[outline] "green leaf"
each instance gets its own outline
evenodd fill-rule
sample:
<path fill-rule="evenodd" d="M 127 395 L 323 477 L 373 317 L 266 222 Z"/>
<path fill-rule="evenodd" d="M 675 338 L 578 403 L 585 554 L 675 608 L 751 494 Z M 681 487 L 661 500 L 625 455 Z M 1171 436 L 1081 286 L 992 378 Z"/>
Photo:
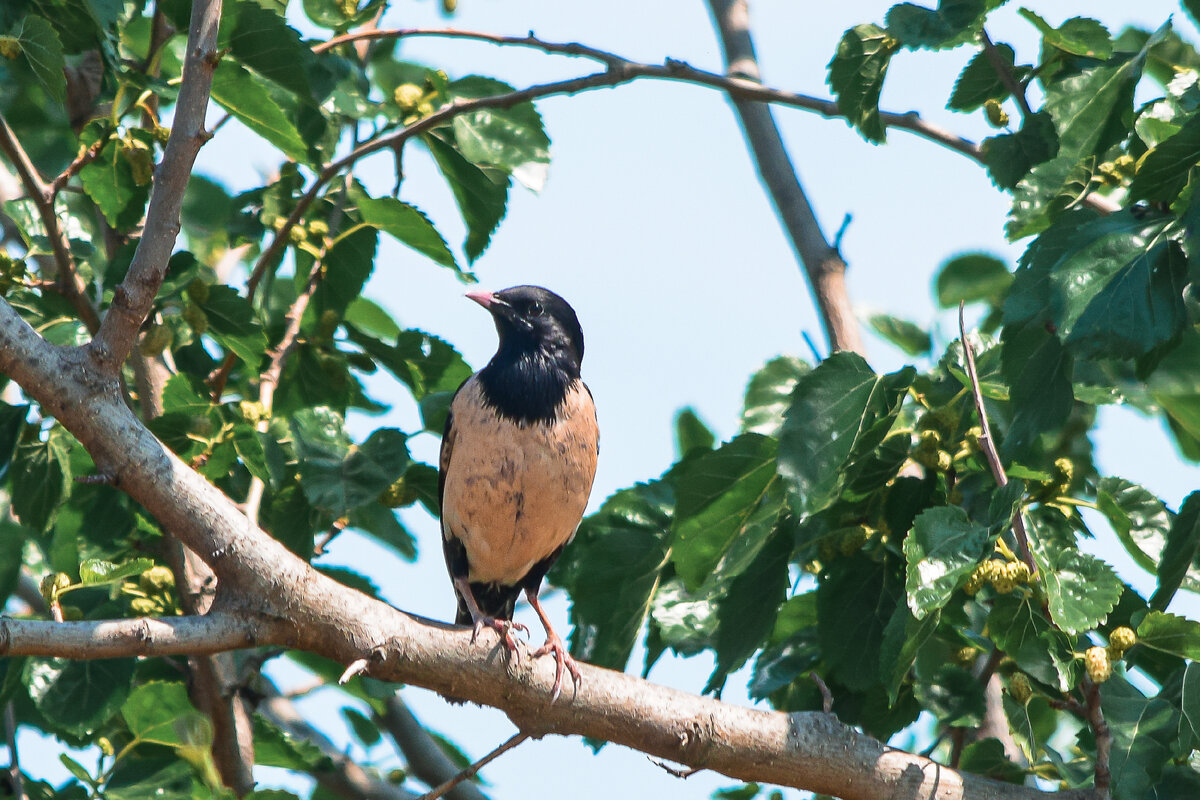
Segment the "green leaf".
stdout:
<path fill-rule="evenodd" d="M 1132 118 L 1135 86 L 1140 78 L 1149 48 L 1161 40 L 1169 26 L 1168 21 L 1137 54 L 1119 55 L 1104 64 L 1080 72 L 1060 80 L 1051 81 L 1046 87 L 1045 108 L 1053 118 L 1059 137 L 1061 154 L 1077 159 L 1099 154 L 1128 135 L 1128 124 L 1124 120 Z"/>
<path fill-rule="evenodd" d="M 394 510 L 377 503 L 368 503 L 350 512 L 349 519 L 349 526 L 367 533 L 395 550 L 397 554 L 409 561 L 414 560 L 417 555 L 415 537 L 400 523 Z M 406 483 L 412 470 L 405 470 Z"/>
<path fill-rule="evenodd" d="M 900 604 L 894 611 L 884 631 L 880 652 L 880 670 L 887 689 L 889 702 L 894 705 L 900 693 L 901 686 L 915 662 L 922 647 L 936 631 L 941 618 L 940 612 L 936 611 L 919 620 L 912 615 L 907 604 Z"/>
<path fill-rule="evenodd" d="M 1171 515 L 1161 501 L 1146 489 L 1121 478 L 1102 478 L 1097 485 L 1097 503 L 1099 511 L 1106 517 L 1126 550 L 1140 567 L 1156 574 L 1172 523 Z"/>
<path fill-rule="evenodd" d="M 1009 760 L 1003 744 L 997 738 L 987 738 L 969 743 L 964 749 L 958 765 L 964 772 L 1014 784 L 1023 784 L 1026 771 Z"/>
<path fill-rule="evenodd" d="M 1100 686 L 1101 706 L 1105 720 L 1112 734 L 1110 765 L 1113 800 L 1129 800 L 1145 798 L 1154 786 L 1170 756 L 1176 728 L 1175 717 L 1176 713 L 1166 701 L 1160 698 L 1148 699 L 1121 677 L 1115 676 Z"/>
<path fill-rule="evenodd" d="M 1158 567 L 1158 587 L 1150 599 L 1151 608 L 1161 611 L 1165 611 L 1200 552 L 1200 490 L 1189 494 L 1171 525 Z"/>
<path fill-rule="evenodd" d="M 64 496 L 69 448 L 63 437 L 52 433 L 45 441 L 36 440 L 20 444 L 12 461 L 12 509 L 22 524 L 40 532 L 46 529 L 55 509 Z"/>
<path fill-rule="evenodd" d="M 1053 121 L 1049 114 L 1040 111 L 1026 117 L 1017 133 L 1007 133 L 987 138 L 981 143 L 981 157 L 994 184 L 1003 189 L 1014 189 L 1036 167 L 1052 159 L 1058 154 L 1059 144 Z M 1065 178 L 1057 181 L 1053 188 L 1056 193 L 1065 182 Z M 1076 159 L 1068 158 L 1063 162 L 1070 168 L 1074 166 Z M 1046 171 L 1039 170 L 1039 175 Z"/>
<path fill-rule="evenodd" d="M 844 466 L 878 446 L 890 431 L 915 372 L 911 367 L 883 376 L 876 375 L 859 355 L 839 351 L 798 380 L 780 433 L 779 472 L 788 486 L 792 508 L 798 513 L 813 514 L 829 506 L 840 494 L 849 477 Z"/>
<path fill-rule="evenodd" d="M 1147 152 L 1138 163 L 1137 172 L 1130 187 L 1131 198 L 1170 203 L 1176 199 L 1187 183 L 1189 170 L 1200 161 L 1200 116 L 1193 116 L 1174 134 Z"/>
<path fill-rule="evenodd" d="M 1071 54 L 1101 60 L 1107 59 L 1113 54 L 1113 44 L 1108 31 L 1098 20 L 1084 17 L 1076 17 L 1069 19 L 1056 29 L 1036 13 L 1026 8 L 1021 8 L 1018 13 L 1032 23 L 1043 34 L 1043 44 Z"/>
<path fill-rule="evenodd" d="M 940 308 L 956 308 L 960 303 L 987 302 L 996 306 L 1000 303 L 1012 283 L 1013 277 L 1004 262 L 993 256 L 982 253 L 967 253 L 948 260 L 939 269 L 936 279 L 936 294 Z"/>
<path fill-rule="evenodd" d="M 296 737 L 275 726 L 260 714 L 255 714 L 253 718 L 253 729 L 255 765 L 269 766 L 303 772 L 318 772 L 332 769 L 332 763 L 312 741 Z"/>
<path fill-rule="evenodd" d="M 11 34 L 20 44 L 21 54 L 46 92 L 58 103 L 64 103 L 66 99 L 66 79 L 64 73 L 65 63 L 62 44 L 53 26 L 43 17 L 31 14 L 24 18 Z"/>
<path fill-rule="evenodd" d="M 236 5 L 236 23 L 229 40 L 232 54 L 242 63 L 288 90 L 309 100 L 312 92 L 306 68 L 313 57 L 310 49 L 304 46 L 297 31 L 286 24 L 281 14 L 263 7 L 254 2 L 241 2 Z"/>
<path fill-rule="evenodd" d="M 886 136 L 886 128 L 879 115 L 879 99 L 891 57 L 901 47 L 901 42 L 884 30 L 874 24 L 861 24 L 845 32 L 839 44 L 835 55 L 828 65 L 828 83 L 836 98 L 839 111 L 868 141 L 882 143 Z"/>
<path fill-rule="evenodd" d="M 980 108 L 989 100 L 1004 100 L 1011 94 L 1001 79 L 987 52 L 981 50 L 971 60 L 959 75 L 947 105 L 950 109 L 960 111 L 970 111 Z M 999 42 L 995 47 L 995 53 L 1006 69 L 1019 82 L 1028 76 L 1029 67 L 1015 67 L 1015 53 L 1011 46 Z"/>
<path fill-rule="evenodd" d="M 984 716 L 986 708 L 983 685 L 978 678 L 962 667 L 951 665 L 945 665 L 936 671 L 930 679 L 917 682 L 914 687 L 915 694 L 922 707 L 933 714 L 941 725 L 965 727 L 978 727 Z"/>
<path fill-rule="evenodd" d="M 894 36 L 908 49 L 941 49 L 955 46 L 970 41 L 977 35 L 986 11 L 985 0 L 939 0 L 936 11 L 910 3 L 901 3 L 891 7 L 886 16 L 886 22 L 889 33 Z"/>
<path fill-rule="evenodd" d="M 1066 214 L 1033 242 L 1022 257 L 1004 312 L 1005 325 L 1026 321 L 1042 325 L 1051 324 L 1071 351 L 1081 357 L 1136 358 L 1173 339 L 1182 329 L 1186 319 L 1181 290 L 1186 280 L 1186 263 L 1170 234 L 1171 216 L 1155 214 L 1143 215 L 1127 210 L 1103 218 L 1084 210 Z"/>
<path fill-rule="evenodd" d="M 708 451 L 713 449 L 716 443 L 715 435 L 691 407 L 685 407 L 676 414 L 674 423 L 677 455 L 680 459 L 692 451 Z"/>
<path fill-rule="evenodd" d="M 18 405 L 11 405 L 0 401 L 0 480 L 6 476 L 10 464 L 15 454 L 18 441 L 30 408 L 30 404 Z"/>
<path fill-rule="evenodd" d="M 677 501 L 672 529 L 671 559 L 688 588 L 694 590 L 704 581 L 747 528 L 747 523 L 764 497 L 775 474 L 776 440 L 757 434 L 742 434 L 714 451 L 702 453 L 681 463 L 673 475 Z"/>
<path fill-rule="evenodd" d="M 50 730 L 74 737 L 80 737 L 95 731 L 115 714 L 128 696 L 136 662 L 132 659 L 106 659 L 75 661 L 64 659 L 30 658 L 26 663 L 23 678 L 32 701 L 46 721 Z"/>
<path fill-rule="evenodd" d="M 374 431 L 360 448 L 346 443 L 341 417 L 327 408 L 299 411 L 292 420 L 292 428 L 299 458 L 300 480 L 309 501 L 314 505 L 326 509 L 339 516 L 376 500 L 383 491 L 402 475 L 410 461 L 405 435 L 396 429 L 382 428 Z"/>
<path fill-rule="evenodd" d="M 469 161 L 481 167 L 494 167 L 509 173 L 532 191 L 539 191 L 544 187 L 550 161 L 549 140 L 540 117 L 532 102 L 522 102 L 507 108 L 489 108 L 455 116 L 452 125 L 459 151 Z M 451 82 L 446 89 L 451 100 L 466 101 L 514 92 L 513 87 L 495 79 L 474 75 Z"/>
<path fill-rule="evenodd" d="M 80 563 L 79 568 L 80 579 L 83 584 L 89 586 L 110 584 L 122 581 L 127 578 L 140 575 L 154 566 L 153 560 L 148 558 L 137 558 L 120 564 L 116 564 L 98 559 L 87 559 Z"/>
<path fill-rule="evenodd" d="M 155 681 L 141 685 L 134 689 L 121 707 L 121 713 L 131 733 L 140 741 L 175 747 L 187 746 L 209 747 L 212 743 L 212 723 L 191 704 L 184 683 Z"/>
<path fill-rule="evenodd" d="M 223 346 L 255 370 L 266 351 L 267 341 L 261 326 L 255 318 L 253 310 L 248 300 L 240 295 L 237 290 L 230 286 L 217 284 L 209 286 L 206 298 L 197 304 L 204 312 L 209 322 L 209 333 Z"/>
<path fill-rule="evenodd" d="M 375 228 L 363 226 L 340 235 L 326 253 L 324 277 L 317 285 L 313 298 L 314 307 L 322 312 L 331 311 L 341 317 L 350 303 L 361 296 L 363 288 L 372 272 L 378 244 L 378 232 Z"/>
<path fill-rule="evenodd" d="M 920 620 L 933 611 L 941 609 L 957 589 L 964 584 L 977 565 L 990 550 L 991 539 L 987 528 L 971 521 L 963 509 L 956 506 L 941 506 L 926 510 L 915 519 L 912 530 L 904 540 L 903 549 L 907 561 L 906 586 L 909 607 L 916 619 Z"/>
<path fill-rule="evenodd" d="M 193 800 L 197 786 L 196 771 L 191 764 L 173 755 L 119 759 L 113 766 L 111 775 L 105 786 L 104 793 L 105 800 L 143 800 L 152 796 L 157 800 Z"/>
<path fill-rule="evenodd" d="M 918 356 L 928 353 L 932 347 L 932 340 L 929 333 L 913 322 L 885 314 L 873 314 L 869 319 L 869 323 L 876 333 L 899 348 L 908 356 Z"/>
<path fill-rule="evenodd" d="M 1192 660 L 1200 660 L 1200 623 L 1177 615 L 1155 610 L 1149 612 L 1138 626 L 1137 631 L 1138 643 L 1157 650 Z"/>
<path fill-rule="evenodd" d="M 818 621 L 818 635 L 823 655 L 831 676 L 852 690 L 862 691 L 880 682 L 880 657 L 884 628 L 898 605 L 904 605 L 904 591 L 901 579 L 887 561 L 877 562 L 860 552 L 850 556 L 836 559 L 823 573 L 817 591 Z"/>
<path fill-rule="evenodd" d="M 1073 635 L 1093 629 L 1106 619 L 1115 606 L 1123 589 L 1123 584 L 1109 565 L 1096 557 L 1073 548 L 1065 548 L 1038 559 L 1051 617 L 1061 630 Z"/>
<path fill-rule="evenodd" d="M 428 135 L 422 138 L 449 185 L 467 229 L 467 234 L 463 247 L 469 263 L 473 263 L 487 249 L 492 235 L 506 214 L 510 180 L 506 174 L 497 175 L 484 171 L 466 159 L 455 147 L 433 135 Z M 463 279 L 473 280 L 469 273 L 463 273 Z"/>
<path fill-rule="evenodd" d="M 397 199 L 388 197 L 373 199 L 356 187 L 350 193 L 365 222 L 392 236 L 398 241 L 429 258 L 439 265 L 461 272 L 445 241 L 425 215 L 415 207 Z"/>
<path fill-rule="evenodd" d="M 795 386 L 800 377 L 810 371 L 809 365 L 800 359 L 789 356 L 780 356 L 770 361 L 752 375 L 746 389 L 741 420 L 742 432 L 776 436 L 781 426 Z"/>
<path fill-rule="evenodd" d="M 1009 326 L 1004 329 L 1001 356 L 1002 372 L 1010 387 L 1010 399 L 1014 407 L 1013 420 L 1003 442 L 1003 453 L 1006 458 L 1017 458 L 1024 454 L 1039 434 L 1058 429 L 1067 421 L 1074 404 L 1072 383 L 1073 361 L 1057 337 L 1035 321 L 1026 324 Z"/>
<path fill-rule="evenodd" d="M 714 692 L 719 696 L 728 675 L 742 666 L 764 642 L 774 625 L 779 608 L 786 598 L 789 586 L 788 564 L 793 548 L 793 538 L 787 529 L 775 534 L 762 548 L 755 559 L 731 583 L 727 593 L 717 606 L 717 628 L 715 637 L 716 665 L 705 687 L 704 692 Z"/>
<path fill-rule="evenodd" d="M 1079 160 L 1070 155 L 1062 155 L 1034 165 L 1015 187 L 1014 200 L 1005 230 L 1007 238 L 1015 240 L 1044 231 L 1068 209 L 1079 205 L 1087 195 L 1092 185 L 1092 167 L 1094 160 L 1090 155 Z M 992 163 L 991 157 L 987 155 L 988 163 Z"/>
<path fill-rule="evenodd" d="M 344 317 L 345 321 L 350 323 L 370 336 L 385 339 L 390 339 L 395 337 L 399 334 L 401 329 L 388 312 L 377 303 L 360 295 L 352 300 L 347 306 Z"/>
<path fill-rule="evenodd" d="M 571 600 L 571 649 L 574 656 L 600 666 L 621 670 L 625 668 L 660 581 L 667 558 L 674 496 L 670 487 L 664 480 L 619 491 L 610 497 L 596 513 L 583 520 L 574 539 L 550 574 L 551 582 L 568 589 Z"/>
<path fill-rule="evenodd" d="M 147 196 L 135 183 L 131 168 L 127 160 L 122 156 L 120 144 L 114 139 L 105 144 L 98 157 L 84 166 L 80 172 L 80 179 L 86 192 L 95 202 L 111 226 L 121 228 L 123 212 L 133 201 L 136 195 L 141 194 L 143 202 Z"/>
<path fill-rule="evenodd" d="M 378 725 L 360 711 L 352 707 L 343 707 L 339 710 L 358 740 L 366 747 L 370 747 L 381 741 L 382 737 Z"/>
<path fill-rule="evenodd" d="M 22 565 L 22 554 L 25 542 L 33 536 L 31 531 L 11 520 L 0 520 L 0 607 L 1 609 L 17 586 Z"/>
<path fill-rule="evenodd" d="M 1065 667 L 1071 660 L 1071 644 L 1065 635 L 1053 628 L 1040 609 L 1032 607 L 1030 598 L 1014 593 L 996 597 L 988 619 L 988 628 L 996 645 L 1015 661 L 1018 667 L 1035 679 L 1066 692 L 1075 689 L 1074 677 Z"/>
<path fill-rule="evenodd" d="M 282 151 L 289 158 L 300 163 L 309 163 L 309 148 L 295 124 L 272 98 L 260 79 L 253 75 L 231 60 L 222 60 L 215 70 L 211 91 L 212 99 L 254 132 Z"/>

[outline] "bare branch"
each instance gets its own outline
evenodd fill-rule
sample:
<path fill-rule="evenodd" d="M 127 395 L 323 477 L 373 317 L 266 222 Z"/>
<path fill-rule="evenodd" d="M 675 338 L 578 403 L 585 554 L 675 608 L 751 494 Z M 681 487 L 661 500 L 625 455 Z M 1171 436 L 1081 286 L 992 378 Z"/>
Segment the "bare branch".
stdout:
<path fill-rule="evenodd" d="M 197 0 L 193 4 L 180 91 L 175 108 L 174 120 L 162 161 L 156 171 L 153 190 L 147 210 L 144 229 L 125 279 L 115 290 L 112 302 L 91 345 L 99 365 L 107 374 L 115 375 L 133 346 L 139 329 L 149 313 L 165 274 L 167 263 L 179 231 L 183 195 L 198 151 L 207 139 L 204 122 L 215 64 L 215 46 L 223 0 Z"/>
<path fill-rule="evenodd" d="M 17 724 L 13 702 L 9 701 L 5 704 L 3 713 L 6 742 L 9 753 L 9 780 L 11 796 L 14 800 L 25 800 L 25 794 L 16 739 Z"/>
<path fill-rule="evenodd" d="M 27 193 L 37 208 L 40 219 L 50 241 L 57 271 L 57 287 L 73 306 L 90 331 L 94 333 L 97 329 L 100 321 L 96 310 L 86 295 L 86 287 L 77 271 L 69 249 L 69 241 L 58 219 L 54 204 L 55 192 L 51 186 L 46 184 L 4 117 L 0 114 L 0 150 L 9 158 L 16 170 Z"/>
<path fill-rule="evenodd" d="M 980 420 L 982 433 L 979 438 L 979 445 L 984 453 L 994 478 L 998 485 L 1002 487 L 1008 484 L 1008 479 L 993 439 L 984 404 L 984 400 L 978 378 L 973 348 L 966 334 L 964 318 L 964 304 L 960 301 L 959 314 L 960 339 L 964 352 L 964 359 L 972 389 L 975 407 Z M 1019 506 L 1014 513 L 1012 525 L 1021 558 L 1028 567 L 1031 575 L 1037 574 L 1037 566 L 1030 549 L 1022 512 Z"/>
<path fill-rule="evenodd" d="M 865 355 L 865 350 L 845 285 L 846 264 L 838 252 L 826 239 L 785 147 L 769 105 L 748 100 L 731 92 L 730 97 L 755 160 L 761 180 L 767 188 L 781 222 L 805 273 L 823 322 L 831 351 L 848 350 Z M 708 4 L 718 30 L 729 75 L 758 83 L 760 76 L 750 31 L 746 0 L 709 0 Z"/>
<path fill-rule="evenodd" d="M 519 732 L 480 759 L 473 763 L 449 780 L 434 788 L 429 792 L 421 796 L 420 800 L 436 800 L 446 794 L 464 781 L 473 777 L 481 768 L 505 753 L 523 743 L 530 738 L 529 733 Z"/>
<path fill-rule="evenodd" d="M 32 655 L 72 657 L 73 652 L 86 659 L 212 653 L 254 646 L 273 635 L 272 625 L 258 616 L 216 612 L 203 616 L 53 622 L 41 620 L 24 620 L 0 617 L 0 656 Z"/>
<path fill-rule="evenodd" d="M 1111 779 L 1110 762 L 1112 743 L 1112 735 L 1101 708 L 1100 686 L 1086 677 L 1082 683 L 1086 701 L 1087 718 L 1094 735 L 1096 750 L 1096 756 L 1094 772 L 1094 787 L 1098 796 L 1105 799 L 1109 797 Z"/>
<path fill-rule="evenodd" d="M 322 733 L 307 722 L 289 699 L 274 693 L 258 705 L 258 712 L 275 725 L 301 740 L 313 743 L 331 760 L 333 769 L 314 770 L 311 774 L 322 787 L 348 800 L 412 800 L 418 795 L 373 777 L 342 752 Z"/>
<path fill-rule="evenodd" d="M 435 786 L 454 776 L 458 769 L 397 694 L 385 699 L 384 716 L 375 718 L 387 731 L 403 755 L 410 773 L 428 785 Z M 451 800 L 485 800 L 485 796 L 474 783 L 465 782 L 448 791 L 447 796 Z"/>

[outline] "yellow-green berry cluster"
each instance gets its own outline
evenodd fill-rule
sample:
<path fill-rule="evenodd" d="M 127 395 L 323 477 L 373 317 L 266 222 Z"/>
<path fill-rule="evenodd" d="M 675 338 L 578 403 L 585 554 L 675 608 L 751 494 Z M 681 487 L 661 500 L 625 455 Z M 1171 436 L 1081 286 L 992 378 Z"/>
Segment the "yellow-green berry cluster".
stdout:
<path fill-rule="evenodd" d="M 1108 680 L 1112 674 L 1112 664 L 1108 648 L 1100 646 L 1093 646 L 1087 650 L 1084 656 L 1085 667 L 1088 675 L 1092 682 L 1099 684 Z"/>
<path fill-rule="evenodd" d="M 990 559 L 981 563 L 972 574 L 965 584 L 963 589 L 970 595 L 974 595 L 986 584 L 990 583 L 999 594 L 1006 594 L 1012 592 L 1017 586 L 1027 584 L 1030 578 L 1030 570 L 1025 563 L 1017 561 L 1003 561 L 996 559 Z"/>
<path fill-rule="evenodd" d="M 154 566 L 142 573 L 136 583 L 127 580 L 121 587 L 121 592 L 129 598 L 129 609 L 138 616 L 159 616 L 178 613 L 174 597 L 175 581 L 173 572 L 165 566 Z"/>

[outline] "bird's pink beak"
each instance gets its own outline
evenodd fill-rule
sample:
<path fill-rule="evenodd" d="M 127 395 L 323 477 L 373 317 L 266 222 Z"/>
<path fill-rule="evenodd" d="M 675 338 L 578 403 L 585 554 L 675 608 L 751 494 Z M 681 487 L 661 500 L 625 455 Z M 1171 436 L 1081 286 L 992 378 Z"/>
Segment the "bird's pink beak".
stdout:
<path fill-rule="evenodd" d="M 465 296 L 479 304 L 486 309 L 490 307 L 496 300 L 494 293 L 486 290 L 477 290 L 466 293 Z"/>

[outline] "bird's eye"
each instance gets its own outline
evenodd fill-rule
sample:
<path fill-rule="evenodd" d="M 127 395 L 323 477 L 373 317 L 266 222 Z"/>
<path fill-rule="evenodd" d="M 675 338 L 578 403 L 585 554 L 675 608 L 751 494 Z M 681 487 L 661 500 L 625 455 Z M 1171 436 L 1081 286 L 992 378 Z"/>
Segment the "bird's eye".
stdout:
<path fill-rule="evenodd" d="M 531 305 L 529 310 L 531 314 L 535 316 L 539 316 L 543 314 L 544 308 L 542 304 L 538 301 L 534 301 Z"/>

